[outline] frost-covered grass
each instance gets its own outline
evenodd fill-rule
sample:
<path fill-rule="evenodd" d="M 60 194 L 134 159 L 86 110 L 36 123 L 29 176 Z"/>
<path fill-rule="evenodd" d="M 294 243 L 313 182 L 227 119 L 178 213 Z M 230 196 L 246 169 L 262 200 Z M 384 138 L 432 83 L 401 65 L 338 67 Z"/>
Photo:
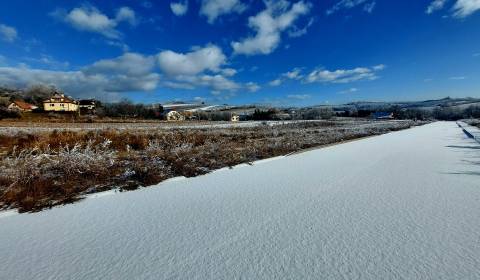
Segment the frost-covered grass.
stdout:
<path fill-rule="evenodd" d="M 179 176 L 193 177 L 224 167 L 286 154 L 304 149 L 407 128 L 420 124 L 409 121 L 358 121 L 344 120 L 337 121 L 293 122 L 269 124 L 256 123 L 252 125 L 237 127 L 233 126 L 201 128 L 192 127 L 161 130 L 139 128 L 117 129 L 100 129 L 83 132 L 66 130 L 46 132 L 26 132 L 23 127 L 16 131 L 12 126 L 8 134 L 0 135 L 0 208 L 17 208 L 22 211 L 35 211 L 43 208 L 78 200 L 83 194 L 117 188 L 121 190 L 129 190 L 154 184 L 169 178 Z"/>

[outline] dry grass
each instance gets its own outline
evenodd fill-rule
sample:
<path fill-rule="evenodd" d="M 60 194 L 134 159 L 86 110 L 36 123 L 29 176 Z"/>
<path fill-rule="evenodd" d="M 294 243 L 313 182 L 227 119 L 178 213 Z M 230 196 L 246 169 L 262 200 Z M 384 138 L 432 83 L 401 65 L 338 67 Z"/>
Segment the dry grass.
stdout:
<path fill-rule="evenodd" d="M 83 132 L 65 130 L 40 133 L 19 133 L 0 136 L 0 208 L 17 208 L 21 211 L 34 211 L 60 204 L 76 201 L 84 194 L 111 189 L 130 190 L 154 184 L 171 177 L 180 176 L 190 177 L 204 174 L 216 169 L 289 153 L 304 149 L 407 128 L 416 124 L 410 121 L 381 122 L 365 121 L 319 121 L 317 122 L 302 122 L 271 126 L 265 125 L 237 128 L 233 127 L 208 129 L 192 128 L 164 130 L 106 129 Z"/>

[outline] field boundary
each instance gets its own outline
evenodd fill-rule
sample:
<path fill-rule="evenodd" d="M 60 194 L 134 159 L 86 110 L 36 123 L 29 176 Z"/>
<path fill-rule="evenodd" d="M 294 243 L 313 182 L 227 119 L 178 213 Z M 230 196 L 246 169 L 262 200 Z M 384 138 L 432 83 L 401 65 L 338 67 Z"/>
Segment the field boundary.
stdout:
<path fill-rule="evenodd" d="M 476 128 L 461 121 L 458 121 L 457 124 L 468 137 L 473 139 L 477 142 L 480 143 L 480 130 Z"/>

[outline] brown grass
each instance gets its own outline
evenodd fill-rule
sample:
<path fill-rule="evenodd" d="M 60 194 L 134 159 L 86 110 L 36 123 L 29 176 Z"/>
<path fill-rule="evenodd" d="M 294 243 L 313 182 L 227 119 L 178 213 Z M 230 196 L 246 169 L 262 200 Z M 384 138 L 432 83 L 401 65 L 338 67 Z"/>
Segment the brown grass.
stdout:
<path fill-rule="evenodd" d="M 21 211 L 34 211 L 60 204 L 73 202 L 81 198 L 84 194 L 112 189 L 129 190 L 144 186 L 152 185 L 171 177 L 180 176 L 192 177 L 224 167 L 290 153 L 309 148 L 407 128 L 415 125 L 412 121 L 392 122 L 347 122 L 326 121 L 322 122 L 306 122 L 275 126 L 263 126 L 247 128 L 187 129 L 163 130 L 152 131 L 128 129 L 124 130 L 108 129 L 83 132 L 73 131 L 54 131 L 47 133 L 19 133 L 15 135 L 0 135 L 0 160 L 0 209 L 17 208 Z"/>

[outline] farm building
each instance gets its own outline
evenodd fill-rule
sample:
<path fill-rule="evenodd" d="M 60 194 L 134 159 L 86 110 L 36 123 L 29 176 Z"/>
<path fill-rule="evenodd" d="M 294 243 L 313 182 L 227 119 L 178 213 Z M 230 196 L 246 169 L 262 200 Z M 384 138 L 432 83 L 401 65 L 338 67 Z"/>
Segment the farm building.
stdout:
<path fill-rule="evenodd" d="M 168 122 L 169 121 L 183 121 L 185 120 L 185 116 L 177 111 L 171 111 L 166 114 Z"/>
<path fill-rule="evenodd" d="M 15 100 L 8 106 L 8 110 L 12 111 L 25 112 L 30 112 L 35 109 L 39 107 L 36 106 L 19 100 Z"/>
<path fill-rule="evenodd" d="M 79 107 L 78 102 L 68 97 L 67 97 L 63 94 L 55 94 L 50 98 L 46 100 L 43 102 L 44 108 L 45 111 L 66 112 L 74 112 L 78 111 Z"/>
<path fill-rule="evenodd" d="M 95 100 L 91 99 L 88 99 L 84 100 L 79 100 L 78 105 L 79 109 L 82 114 L 94 114 L 95 112 L 96 104 Z"/>

